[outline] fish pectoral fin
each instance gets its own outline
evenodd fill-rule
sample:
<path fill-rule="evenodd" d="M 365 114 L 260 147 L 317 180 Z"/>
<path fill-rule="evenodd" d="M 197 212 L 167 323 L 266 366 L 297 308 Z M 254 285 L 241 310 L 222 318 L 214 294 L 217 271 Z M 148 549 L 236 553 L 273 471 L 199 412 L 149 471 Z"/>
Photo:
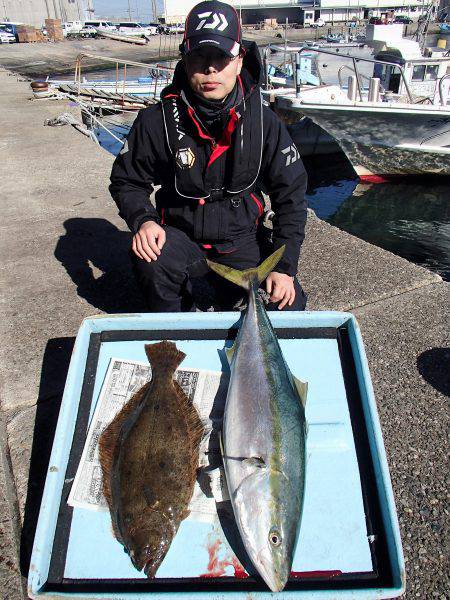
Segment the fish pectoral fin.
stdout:
<path fill-rule="evenodd" d="M 308 383 L 300 380 L 294 376 L 293 377 L 294 385 L 297 390 L 299 397 L 304 408 L 304 410 L 306 406 L 308 387 Z"/>
<path fill-rule="evenodd" d="M 266 468 L 266 463 L 262 457 L 256 456 L 252 456 L 254 457 L 243 458 L 242 463 L 248 466 L 259 468 Z"/>
<path fill-rule="evenodd" d="M 235 344 L 234 344 L 230 347 L 226 347 L 225 349 L 225 353 L 227 357 L 228 363 L 231 365 L 232 360 L 234 355 L 235 349 Z"/>

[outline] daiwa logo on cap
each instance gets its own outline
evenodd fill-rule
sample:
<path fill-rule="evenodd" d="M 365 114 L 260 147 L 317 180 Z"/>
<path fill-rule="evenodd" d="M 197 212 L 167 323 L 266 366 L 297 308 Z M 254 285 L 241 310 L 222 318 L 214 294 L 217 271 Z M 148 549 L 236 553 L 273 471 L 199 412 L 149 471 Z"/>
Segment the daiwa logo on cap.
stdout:
<path fill-rule="evenodd" d="M 198 17 L 201 19 L 200 22 L 196 28 L 196 31 L 203 29 L 216 29 L 219 31 L 224 31 L 228 25 L 228 21 L 223 13 L 213 13 L 210 11 L 199 14 Z M 207 23 L 207 19 L 212 15 L 212 22 Z"/>

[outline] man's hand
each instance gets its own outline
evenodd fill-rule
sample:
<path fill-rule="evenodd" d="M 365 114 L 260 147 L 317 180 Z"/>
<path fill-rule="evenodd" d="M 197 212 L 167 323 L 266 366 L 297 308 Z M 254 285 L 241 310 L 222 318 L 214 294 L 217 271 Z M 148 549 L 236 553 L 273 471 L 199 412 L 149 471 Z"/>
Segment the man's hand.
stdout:
<path fill-rule="evenodd" d="M 266 289 L 270 296 L 270 302 L 280 302 L 277 310 L 282 310 L 287 304 L 291 306 L 295 299 L 295 295 L 294 280 L 292 276 L 276 272 L 271 272 L 266 280 Z"/>
<path fill-rule="evenodd" d="M 133 251 L 138 257 L 147 262 L 156 261 L 166 240 L 166 234 L 163 228 L 154 221 L 147 221 L 141 225 L 137 233 L 133 236 L 132 247 Z"/>

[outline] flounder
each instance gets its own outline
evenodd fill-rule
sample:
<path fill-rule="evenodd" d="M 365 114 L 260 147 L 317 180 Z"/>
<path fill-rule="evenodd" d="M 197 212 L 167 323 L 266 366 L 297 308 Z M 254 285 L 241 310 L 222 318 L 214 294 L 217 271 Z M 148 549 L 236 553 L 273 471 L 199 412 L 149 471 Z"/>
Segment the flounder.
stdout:
<path fill-rule="evenodd" d="M 144 346 L 152 368 L 152 379 L 135 394 L 102 433 L 99 442 L 100 461 L 103 473 L 103 491 L 109 507 L 115 536 L 124 546 L 136 568 L 144 571 L 148 577 L 154 577 L 166 554 L 182 520 L 189 515 L 188 506 L 193 493 L 198 464 L 199 445 L 203 432 L 203 426 L 195 408 L 173 377 L 176 369 L 185 356 L 172 342 L 165 341 Z"/>

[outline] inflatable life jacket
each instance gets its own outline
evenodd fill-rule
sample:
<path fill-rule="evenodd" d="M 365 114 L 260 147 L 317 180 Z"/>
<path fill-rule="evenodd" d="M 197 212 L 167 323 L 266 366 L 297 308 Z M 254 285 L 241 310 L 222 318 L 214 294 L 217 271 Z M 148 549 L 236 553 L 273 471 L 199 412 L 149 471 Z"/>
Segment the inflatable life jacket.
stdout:
<path fill-rule="evenodd" d="M 261 168 L 264 136 L 263 125 L 263 106 L 261 93 L 258 88 L 236 107 L 230 110 L 230 117 L 220 139 L 216 141 L 204 132 L 183 91 L 176 93 L 168 93 L 161 99 L 166 138 L 169 149 L 174 160 L 175 174 L 174 188 L 179 195 L 188 199 L 210 202 L 238 195 L 253 188 L 257 180 Z M 205 169 L 197 158 L 200 148 L 199 139 L 208 140 L 211 144 L 212 152 Z M 219 180 L 211 174 L 211 166 L 217 161 L 225 161 L 227 156 L 227 176 L 225 182 Z M 231 147 L 232 161 L 225 153 Z"/>

